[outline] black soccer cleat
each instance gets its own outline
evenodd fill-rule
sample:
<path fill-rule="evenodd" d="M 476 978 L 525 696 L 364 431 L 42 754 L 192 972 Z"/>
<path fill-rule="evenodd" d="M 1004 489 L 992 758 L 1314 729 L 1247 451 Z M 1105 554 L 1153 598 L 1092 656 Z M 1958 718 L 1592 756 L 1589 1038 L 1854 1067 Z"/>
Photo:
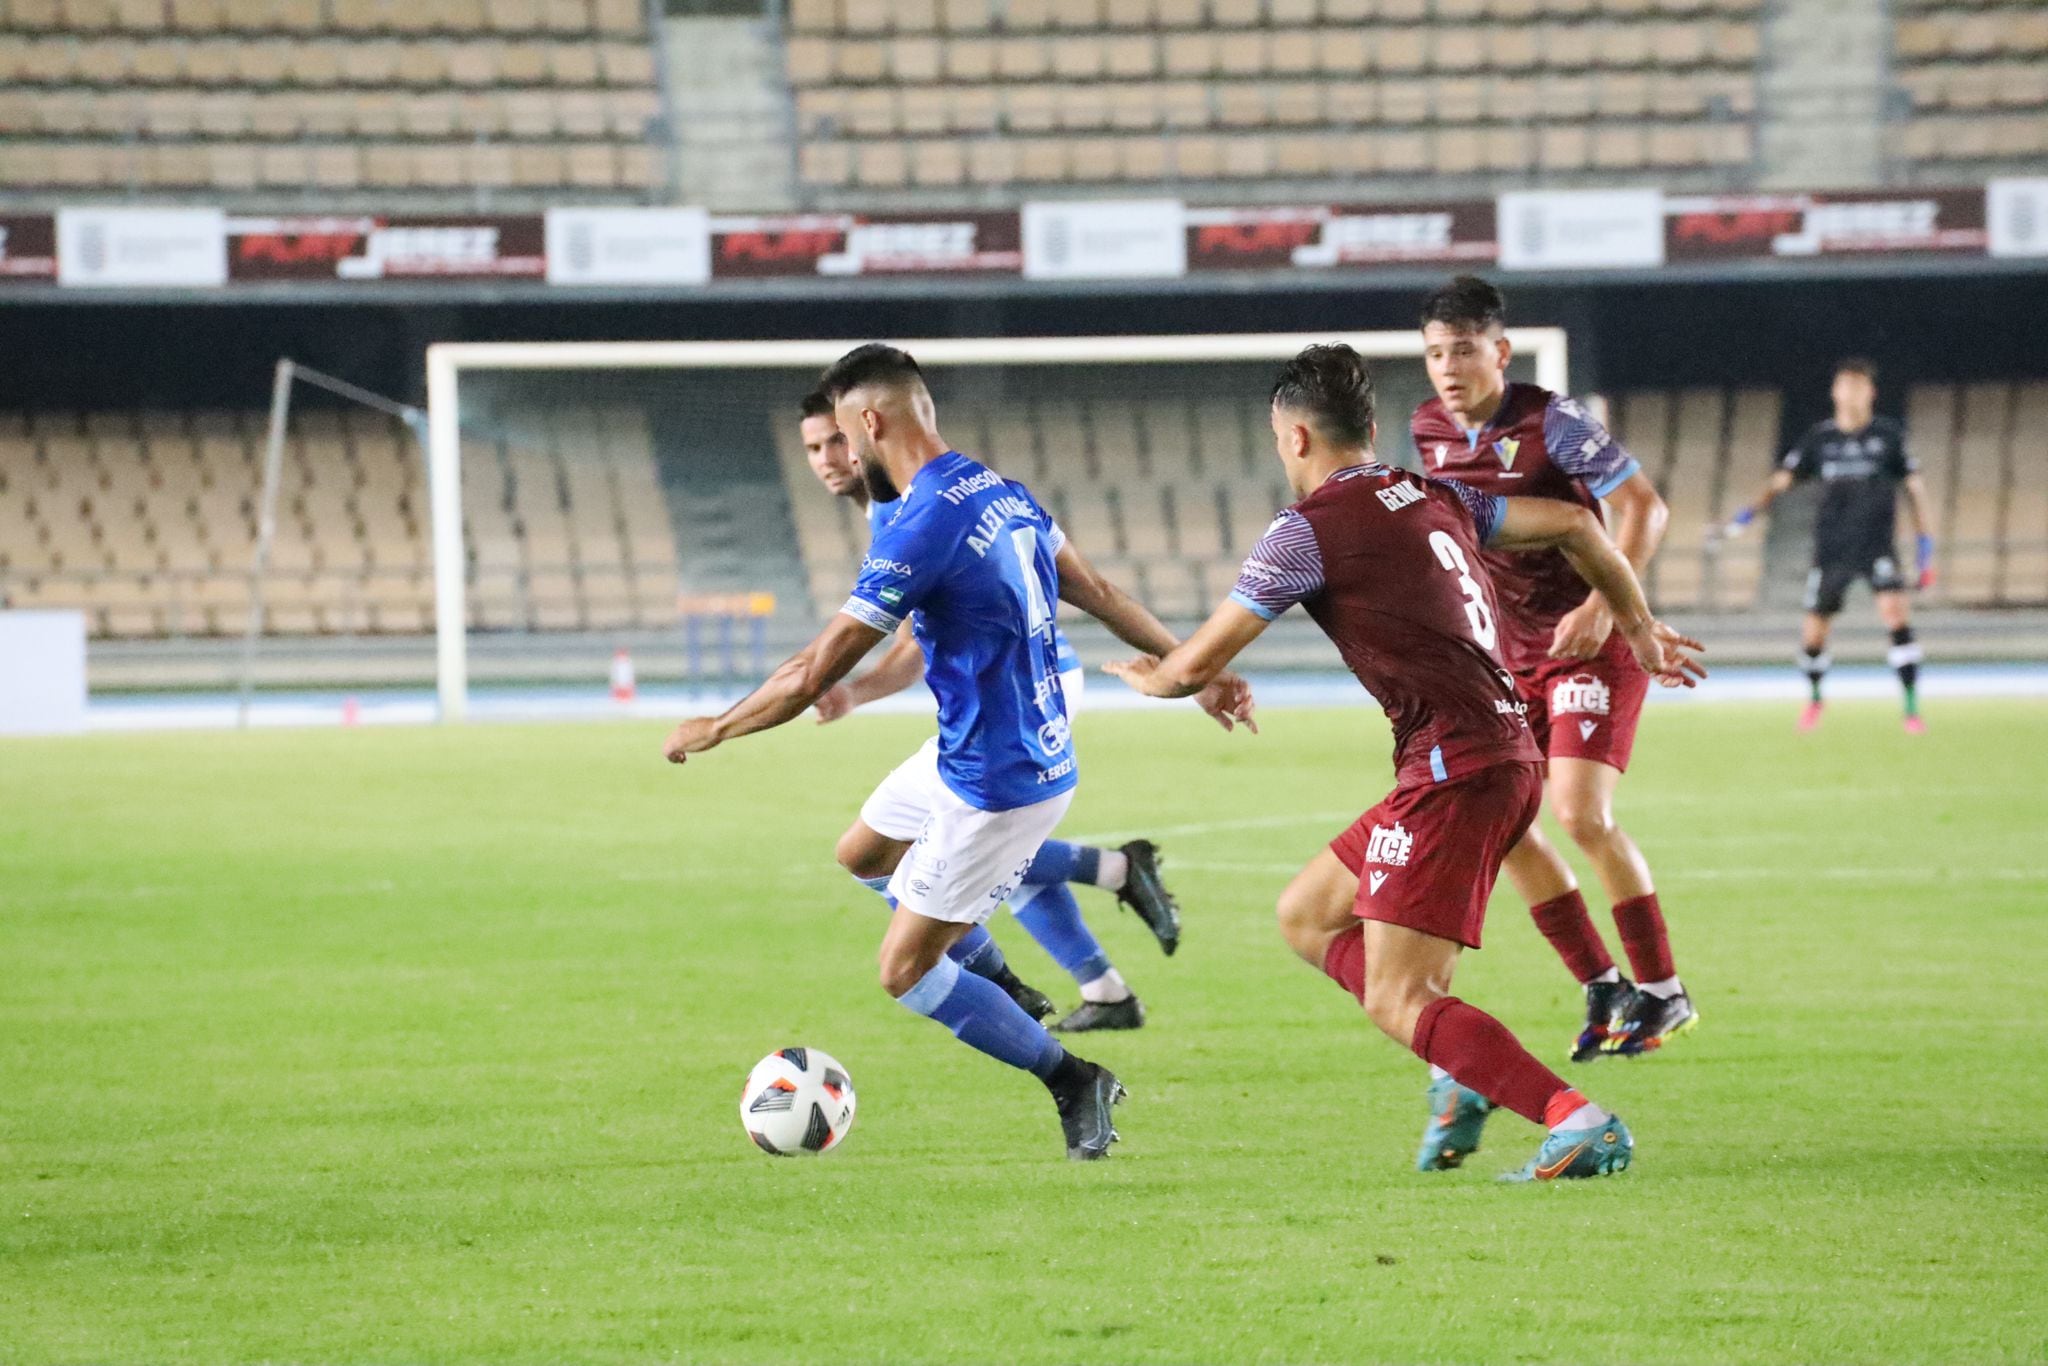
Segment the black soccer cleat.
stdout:
<path fill-rule="evenodd" d="M 1150 841 L 1140 839 L 1123 844 L 1119 850 L 1129 862 L 1125 884 L 1116 892 L 1119 902 L 1134 911 L 1156 937 L 1166 955 L 1171 956 L 1177 948 L 1180 936 L 1179 908 L 1176 900 L 1163 883 L 1157 847 Z"/>
<path fill-rule="evenodd" d="M 1613 981 L 1594 981 L 1584 985 L 1586 1004 L 1586 1022 L 1576 1040 L 1570 1056 L 1573 1062 L 1585 1062 L 1600 1057 L 1613 1038 L 1621 1015 L 1636 993 L 1633 985 L 1625 976 Z"/>
<path fill-rule="evenodd" d="M 1138 998 L 1133 995 L 1116 1002 L 1084 1002 L 1063 1018 L 1047 1026 L 1052 1032 L 1075 1033 L 1103 1030 L 1133 1030 L 1143 1027 L 1146 1014 Z"/>
<path fill-rule="evenodd" d="M 1113 1123 L 1113 1107 L 1127 1098 L 1125 1088 L 1108 1069 L 1071 1055 L 1048 1084 L 1057 1105 L 1069 1160 L 1087 1161 L 1105 1158 L 1119 1137 Z"/>
<path fill-rule="evenodd" d="M 1633 1057 L 1654 1052 L 1671 1039 L 1688 1033 L 1696 1027 L 1700 1016 L 1683 990 L 1669 997 L 1661 997 L 1638 989 L 1632 995 L 1618 1018 L 1604 1051 L 1616 1056 Z"/>
<path fill-rule="evenodd" d="M 1022 981 L 1014 972 L 1005 967 L 1001 972 L 990 977 L 991 981 L 1003 989 L 1018 1006 L 1035 1021 L 1041 1021 L 1054 1012 L 1055 1004 L 1046 994 Z"/>

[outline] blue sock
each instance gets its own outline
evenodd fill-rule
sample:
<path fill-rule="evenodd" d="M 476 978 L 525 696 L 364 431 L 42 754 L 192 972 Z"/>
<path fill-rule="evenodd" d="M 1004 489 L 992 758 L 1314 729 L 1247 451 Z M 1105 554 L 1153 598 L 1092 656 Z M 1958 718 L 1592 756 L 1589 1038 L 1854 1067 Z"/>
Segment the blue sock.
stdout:
<path fill-rule="evenodd" d="M 947 950 L 948 956 L 970 972 L 983 977 L 995 977 L 1006 969 L 1006 958 L 984 926 L 976 926 Z M 893 911 L 899 903 L 886 891 L 891 879 L 887 875 L 874 878 L 856 878 L 862 885 L 879 894 Z"/>
<path fill-rule="evenodd" d="M 1016 920 L 1078 984 L 1093 981 L 1110 970 L 1112 961 L 1085 923 L 1075 896 L 1064 882 L 1050 885 L 1020 887 L 1008 903 Z"/>
<path fill-rule="evenodd" d="M 1049 838 L 1039 847 L 1022 881 L 1025 886 L 1040 886 L 1070 882 L 1093 883 L 1099 868 L 1101 850 L 1095 848 Z"/>
<path fill-rule="evenodd" d="M 1063 1046 L 1025 1012 L 1000 988 L 983 978 L 963 971 L 952 958 L 943 958 L 900 999 L 905 1007 L 943 1024 L 964 1043 L 992 1057 L 1046 1079 L 1066 1056 Z"/>

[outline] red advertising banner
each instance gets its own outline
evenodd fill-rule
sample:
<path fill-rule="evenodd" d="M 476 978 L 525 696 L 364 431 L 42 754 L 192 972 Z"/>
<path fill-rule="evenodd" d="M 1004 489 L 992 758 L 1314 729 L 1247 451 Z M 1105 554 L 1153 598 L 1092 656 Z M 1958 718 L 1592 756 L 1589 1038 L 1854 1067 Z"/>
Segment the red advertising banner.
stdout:
<path fill-rule="evenodd" d="M 1014 212 L 965 212 L 943 215 L 928 212 L 897 214 L 830 213 L 765 217 L 712 217 L 712 275 L 714 279 L 817 276 L 836 277 L 941 274 L 1019 274 L 1023 263 L 1019 215 Z"/>
<path fill-rule="evenodd" d="M 1413 263 L 1490 262 L 1497 258 L 1496 205 L 1490 200 L 1431 205 L 1342 205 L 1187 209 L 1187 264 L 1190 272 L 1254 269 L 1325 269 Z"/>
<path fill-rule="evenodd" d="M 15 281 L 54 281 L 57 273 L 55 216 L 50 214 L 0 214 L 0 283 Z"/>
<path fill-rule="evenodd" d="M 1668 261 L 1722 261 L 1741 258 L 1795 258 L 1936 252 L 1984 253 L 1988 240 L 1984 190 L 1980 188 L 1733 196 L 1667 197 L 1664 205 Z"/>
<path fill-rule="evenodd" d="M 541 279 L 546 275 L 544 219 L 539 215 L 396 215 L 229 217 L 229 281 L 314 281 Z"/>

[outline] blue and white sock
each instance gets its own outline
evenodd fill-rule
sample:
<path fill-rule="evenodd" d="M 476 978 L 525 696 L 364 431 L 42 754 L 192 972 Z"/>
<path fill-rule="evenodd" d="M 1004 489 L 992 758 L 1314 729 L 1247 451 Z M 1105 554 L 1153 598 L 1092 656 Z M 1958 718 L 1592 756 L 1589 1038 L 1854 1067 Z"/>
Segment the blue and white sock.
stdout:
<path fill-rule="evenodd" d="M 1120 851 L 1103 849 L 1049 838 L 1041 845 L 1023 879 L 1025 886 L 1040 886 L 1062 883 L 1078 882 L 1114 891 L 1122 888 L 1128 873 L 1128 858 Z"/>
<path fill-rule="evenodd" d="M 948 949 L 947 956 L 970 972 L 982 977 L 995 978 L 1006 970 L 1006 958 L 985 927 L 976 925 Z M 877 893 L 893 912 L 898 903 L 887 891 L 891 878 L 887 875 L 874 878 L 855 878 L 864 886 Z"/>
<path fill-rule="evenodd" d="M 949 957 L 943 958 L 900 999 L 904 1007 L 941 1023 L 964 1043 L 992 1057 L 1044 1079 L 1050 1076 L 1066 1055 L 1062 1045 L 1024 1011 L 999 987 L 983 978 L 961 970 L 961 965 Z"/>
<path fill-rule="evenodd" d="M 1128 999 L 1130 989 L 1112 965 L 1106 952 L 1086 924 L 1075 896 L 1065 881 L 1045 885 L 1021 885 L 1008 901 L 1015 919 L 1081 987 L 1084 1000 L 1106 1003 Z"/>

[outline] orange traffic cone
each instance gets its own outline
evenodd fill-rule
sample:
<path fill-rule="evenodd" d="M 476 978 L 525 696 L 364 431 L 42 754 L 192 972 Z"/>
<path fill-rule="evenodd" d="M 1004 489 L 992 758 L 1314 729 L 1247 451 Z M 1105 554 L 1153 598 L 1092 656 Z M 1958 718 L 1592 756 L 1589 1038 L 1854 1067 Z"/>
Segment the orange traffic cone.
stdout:
<path fill-rule="evenodd" d="M 615 651 L 610 673 L 610 691 L 612 699 L 619 703 L 631 703 L 636 697 L 636 687 L 634 669 L 629 652 L 624 647 Z"/>

